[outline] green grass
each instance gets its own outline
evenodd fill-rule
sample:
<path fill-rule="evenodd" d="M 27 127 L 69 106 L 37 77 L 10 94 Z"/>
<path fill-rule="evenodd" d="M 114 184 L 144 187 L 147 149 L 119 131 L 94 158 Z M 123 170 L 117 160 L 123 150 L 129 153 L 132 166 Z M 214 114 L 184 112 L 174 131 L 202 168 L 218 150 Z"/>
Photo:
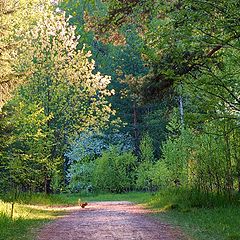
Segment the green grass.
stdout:
<path fill-rule="evenodd" d="M 148 203 L 151 198 L 152 198 L 152 194 L 151 194 L 147 192 L 128 192 L 130 193 L 114 194 L 98 194 L 94 195 L 82 196 L 82 199 L 86 199 L 85 200 L 90 202 L 93 201 L 129 201 L 131 202 L 144 204 Z"/>
<path fill-rule="evenodd" d="M 239 198 L 236 197 L 234 201 L 230 203 L 227 197 L 214 195 L 206 197 L 206 196 L 200 194 L 184 191 L 168 191 L 170 190 L 158 193 L 149 201 L 149 205 L 153 208 L 159 210 L 159 213 L 153 215 L 156 217 L 171 224 L 180 226 L 187 235 L 192 237 L 192 239 L 207 240 L 240 240 L 240 209 Z"/>
<path fill-rule="evenodd" d="M 27 194 L 22 194 L 21 197 L 20 195 L 18 200 L 20 203 L 36 205 L 52 206 L 56 206 L 65 205 L 65 206 L 72 205 L 76 205 L 78 201 L 79 198 L 83 198 L 81 194 L 48 194 L 38 193 L 36 194 L 31 194 L 33 195 Z"/>
<path fill-rule="evenodd" d="M 10 207 L 0 202 L 0 223 L 0 240 L 24 239 L 28 240 L 32 239 L 37 229 L 44 223 L 57 217 L 61 213 L 54 211 L 49 211 L 33 208 L 24 204 L 46 205 L 49 206 L 76 205 L 79 198 L 83 201 L 129 201 L 142 204 L 157 211 L 152 216 L 164 221 L 179 226 L 191 239 L 200 240 L 240 240 L 240 208 L 237 197 L 233 204 L 229 204 L 227 197 L 213 196 L 210 199 L 205 196 L 181 191 L 171 191 L 167 190 L 156 194 L 133 192 L 121 194 L 59 194 L 51 195 L 37 194 L 31 195 L 22 195 L 20 203 L 16 205 L 15 220 L 11 221 L 6 215 L 9 215 Z"/>
<path fill-rule="evenodd" d="M 10 219 L 11 205 L 0 201 L 0 240 L 32 240 L 36 234 L 36 230 L 44 224 L 54 219 L 58 216 L 64 212 L 49 210 L 44 210 L 40 208 L 33 208 L 33 207 L 21 204 L 16 204 L 14 208 L 14 214 L 13 219 Z"/>
<path fill-rule="evenodd" d="M 173 210 L 156 214 L 155 217 L 159 218 L 172 224 L 180 226 L 186 234 L 190 236 L 194 239 L 209 240 L 240 240 L 240 208 L 233 207 L 229 207 L 221 208 L 220 207 L 211 209 L 202 208 L 198 209 L 189 209 L 188 211 L 180 210 Z"/>

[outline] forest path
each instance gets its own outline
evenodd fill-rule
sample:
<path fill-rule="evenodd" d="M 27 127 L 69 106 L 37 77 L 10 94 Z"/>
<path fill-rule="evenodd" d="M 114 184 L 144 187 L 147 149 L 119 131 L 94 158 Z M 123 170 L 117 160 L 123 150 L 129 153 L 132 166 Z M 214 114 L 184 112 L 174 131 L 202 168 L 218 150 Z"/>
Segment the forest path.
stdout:
<path fill-rule="evenodd" d="M 73 208 L 69 214 L 62 217 L 53 222 L 46 225 L 41 229 L 37 238 L 39 240 L 106 240 L 181 240 L 186 239 L 179 229 L 154 219 L 152 217 L 148 216 L 152 211 L 132 203 L 123 201 L 119 202 L 92 202 L 85 208 Z"/>

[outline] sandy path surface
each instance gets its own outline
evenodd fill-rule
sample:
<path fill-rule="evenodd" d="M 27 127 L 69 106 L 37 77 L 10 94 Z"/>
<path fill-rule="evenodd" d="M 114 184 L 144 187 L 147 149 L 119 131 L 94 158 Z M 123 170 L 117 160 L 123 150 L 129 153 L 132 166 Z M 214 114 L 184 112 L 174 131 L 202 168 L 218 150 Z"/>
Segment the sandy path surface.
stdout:
<path fill-rule="evenodd" d="M 133 204 L 129 202 L 95 202 L 90 204 L 85 208 L 73 208 L 69 214 L 47 225 L 42 229 L 40 231 L 37 239 L 40 240 L 104 240 L 178 240 L 185 240 L 186 238 L 182 235 L 181 231 L 165 223 L 161 223 L 147 215 L 151 212 L 138 205 Z"/>

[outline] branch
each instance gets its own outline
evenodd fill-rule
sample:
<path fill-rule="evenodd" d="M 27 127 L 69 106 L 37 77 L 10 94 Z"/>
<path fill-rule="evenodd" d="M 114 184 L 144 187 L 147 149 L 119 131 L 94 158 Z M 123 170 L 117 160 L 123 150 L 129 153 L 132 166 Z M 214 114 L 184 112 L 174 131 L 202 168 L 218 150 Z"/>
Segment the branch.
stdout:
<path fill-rule="evenodd" d="M 217 46 L 208 52 L 207 57 L 211 57 L 212 55 L 223 47 L 223 45 L 217 45 Z"/>
<path fill-rule="evenodd" d="M 228 105 L 237 111 L 240 111 L 240 108 L 236 106 L 237 105 L 233 103 L 228 101 L 229 100 L 227 100 L 221 95 L 219 95 L 208 90 L 202 88 L 191 82 L 189 84 L 193 85 L 195 88 L 203 92 L 208 93 L 208 94 L 216 97 L 222 100 L 224 100 L 222 101 L 228 104 Z M 196 79 L 196 77 L 190 73 L 191 76 Z M 209 83 L 208 85 L 210 85 Z"/>

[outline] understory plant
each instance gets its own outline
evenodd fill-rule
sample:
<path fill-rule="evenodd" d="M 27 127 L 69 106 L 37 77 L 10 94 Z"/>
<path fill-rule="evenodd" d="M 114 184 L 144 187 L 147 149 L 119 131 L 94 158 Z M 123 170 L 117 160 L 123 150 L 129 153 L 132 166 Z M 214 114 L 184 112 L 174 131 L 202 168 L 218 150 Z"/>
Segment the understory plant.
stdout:
<path fill-rule="evenodd" d="M 134 172 L 137 160 L 136 156 L 130 151 L 126 152 L 120 152 L 116 146 L 110 148 L 110 150 L 103 152 L 102 156 L 96 160 L 95 164 L 96 164 L 93 175 L 93 185 L 95 189 L 99 191 L 112 192 L 116 192 L 118 193 L 131 190 L 133 188 Z"/>

